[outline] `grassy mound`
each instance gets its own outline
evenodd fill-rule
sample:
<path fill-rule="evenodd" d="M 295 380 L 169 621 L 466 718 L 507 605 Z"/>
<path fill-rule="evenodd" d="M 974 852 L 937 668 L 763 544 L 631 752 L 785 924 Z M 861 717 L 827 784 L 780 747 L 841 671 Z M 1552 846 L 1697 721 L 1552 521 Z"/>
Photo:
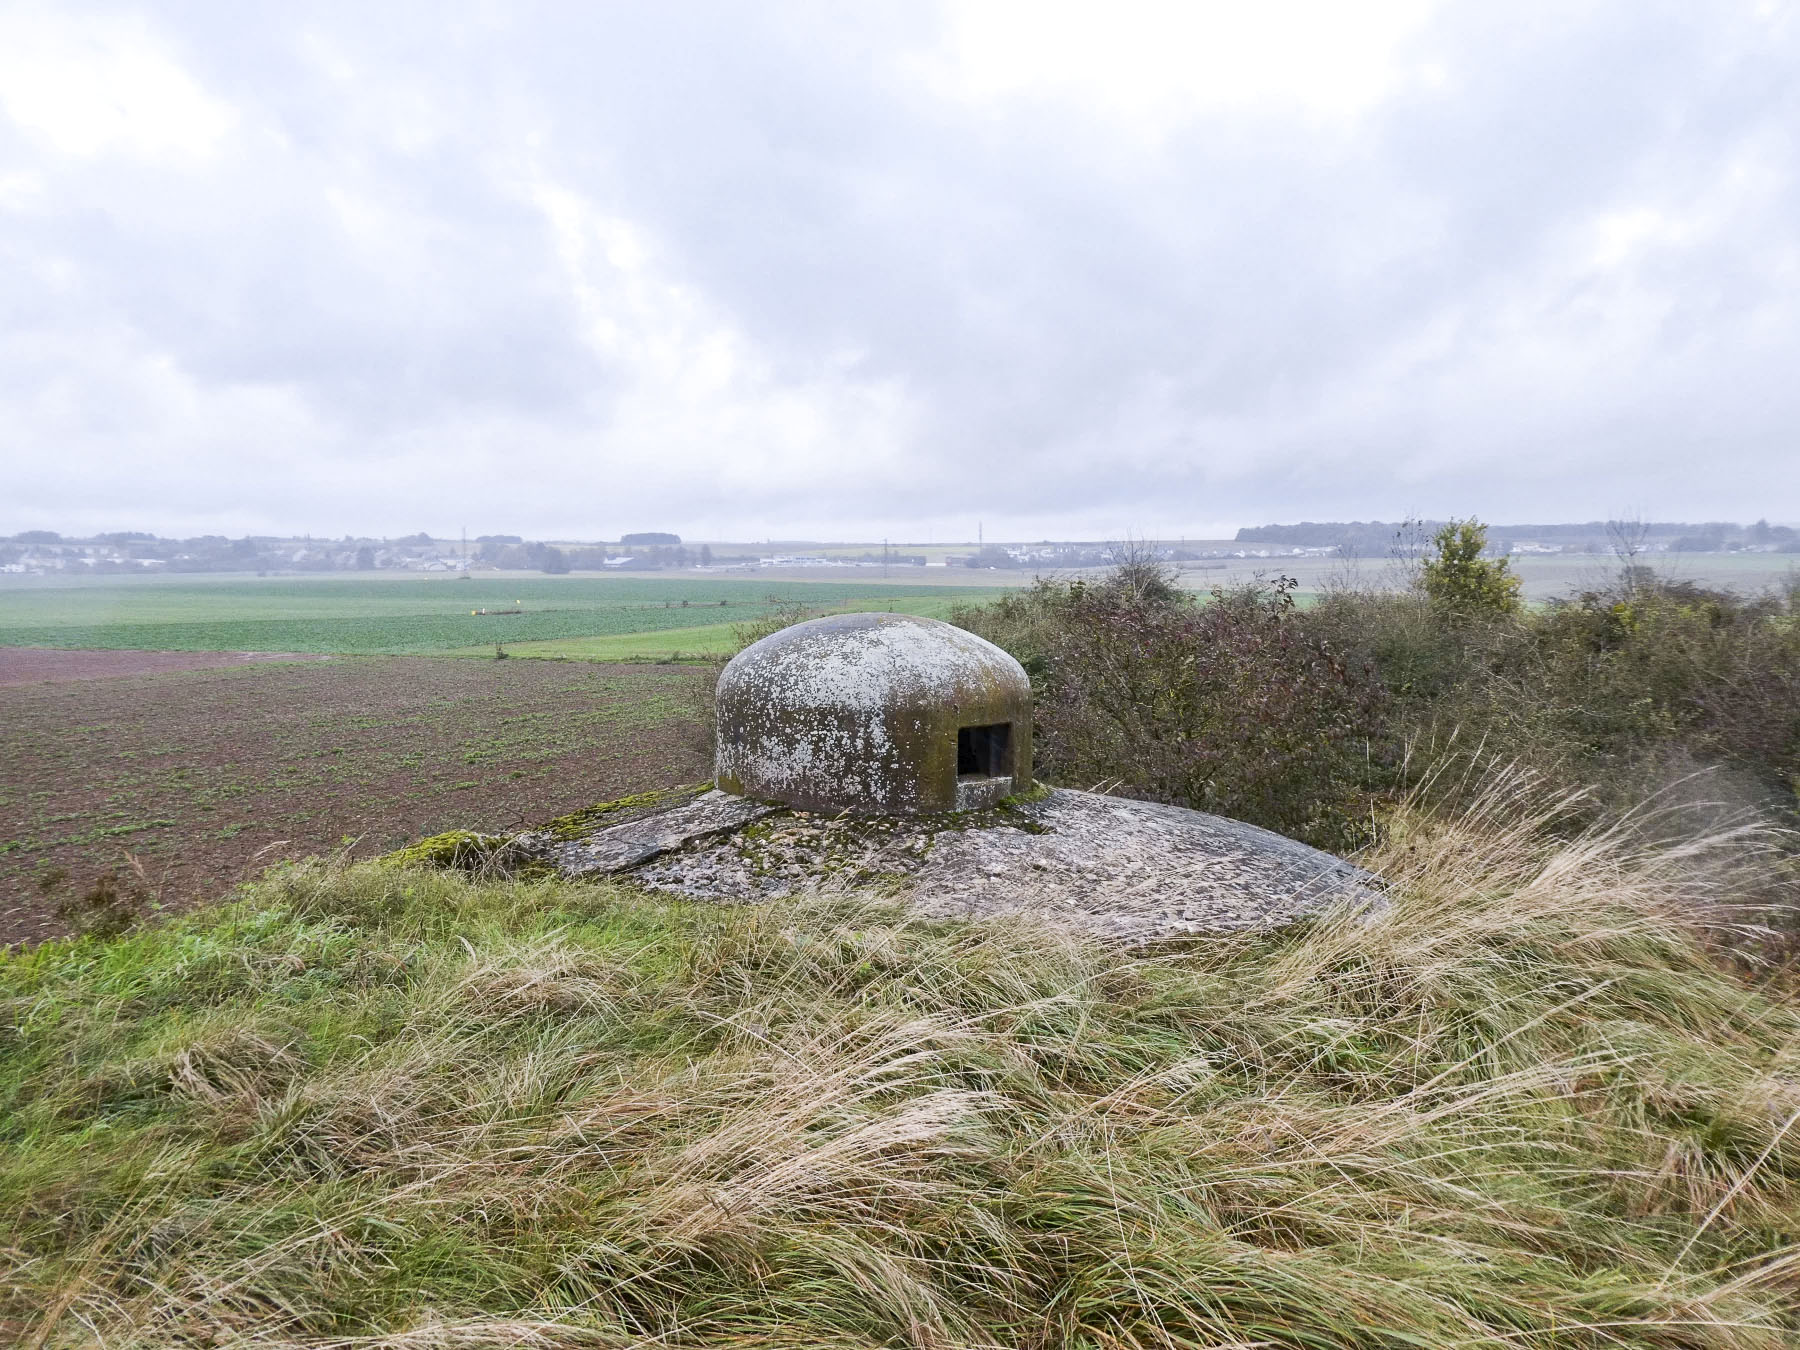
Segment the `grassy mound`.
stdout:
<path fill-rule="evenodd" d="M 236 907 L 110 940 L 57 944 L 0 959 L 0 1341 L 30 1345 L 489 1346 L 1792 1346 L 1800 1326 L 1800 1009 L 1710 959 L 1692 925 L 1730 884 L 1694 850 L 1644 853 L 1603 837 L 1557 843 L 1534 824 L 1498 828 L 1492 801 L 1453 823 L 1401 822 L 1378 864 L 1394 881 L 1394 910 L 1376 922 L 1132 954 L 1033 925 L 927 925 L 849 895 L 756 909 L 668 904 L 622 889 L 370 867 L 297 869 L 267 879 Z"/>

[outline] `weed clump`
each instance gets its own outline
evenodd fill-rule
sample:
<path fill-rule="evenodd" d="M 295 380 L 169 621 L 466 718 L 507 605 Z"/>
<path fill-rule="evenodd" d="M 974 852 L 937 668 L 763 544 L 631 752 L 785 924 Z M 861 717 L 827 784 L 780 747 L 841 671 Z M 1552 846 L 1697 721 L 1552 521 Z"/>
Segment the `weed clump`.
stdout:
<path fill-rule="evenodd" d="M 495 873 L 524 860 L 514 856 L 518 851 L 510 838 L 465 830 L 454 830 L 427 837 L 384 856 L 379 860 L 382 865 L 397 868 L 426 867 L 476 873 Z"/>
<path fill-rule="evenodd" d="M 69 870 L 58 867 L 47 871 L 38 879 L 39 894 L 54 899 L 54 912 L 71 933 L 78 937 L 112 938 L 124 933 L 150 915 L 157 907 L 156 901 L 139 870 L 134 867 L 134 875 L 122 876 L 116 871 L 99 875 L 84 889 L 72 886 Z"/>

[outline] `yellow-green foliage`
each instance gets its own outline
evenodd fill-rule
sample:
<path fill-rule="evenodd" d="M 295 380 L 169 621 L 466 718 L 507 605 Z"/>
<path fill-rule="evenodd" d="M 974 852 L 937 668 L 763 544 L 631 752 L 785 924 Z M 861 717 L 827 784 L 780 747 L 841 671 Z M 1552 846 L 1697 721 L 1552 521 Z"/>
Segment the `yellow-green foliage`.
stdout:
<path fill-rule="evenodd" d="M 1461 521 L 1449 521 L 1432 538 L 1437 552 L 1423 562 L 1419 581 L 1434 607 L 1447 617 L 1460 620 L 1513 615 L 1521 609 L 1520 579 L 1511 573 L 1508 558 L 1484 559 L 1487 534 L 1485 526 L 1472 519 Z"/>
<path fill-rule="evenodd" d="M 540 861 L 532 859 L 509 838 L 466 830 L 453 830 L 430 836 L 381 857 L 377 862 L 384 867 L 447 869 L 498 876 L 503 873 L 541 875 L 549 869 Z M 574 840 L 583 838 L 600 828 L 673 806 L 710 788 L 710 783 L 644 792 L 596 804 L 553 819 L 540 828 L 558 839 Z"/>
<path fill-rule="evenodd" d="M 495 874 L 506 870 L 516 871 L 529 859 L 511 856 L 515 851 L 511 838 L 464 830 L 453 830 L 421 839 L 378 860 L 383 866 L 405 868 L 436 868 Z M 583 838 L 600 828 L 675 805 L 708 790 L 710 783 L 648 791 L 600 803 L 554 818 L 540 828 L 558 839 L 574 840 Z"/>
<path fill-rule="evenodd" d="M 1754 839 L 1646 851 L 1605 835 L 1557 843 L 1514 797 L 1492 793 L 1455 820 L 1402 815 L 1376 864 L 1392 883 L 1389 914 L 1267 937 L 1130 952 L 1042 925 L 925 923 L 856 897 L 728 907 L 673 903 L 612 885 L 478 881 L 454 872 L 362 866 L 297 868 L 265 880 L 233 909 L 0 958 L 0 1338 L 28 1346 L 541 1347 L 1212 1347 L 1784 1349 L 1800 1342 L 1800 1012 L 1790 998 L 1714 961 L 1702 940 Z"/>
<path fill-rule="evenodd" d="M 383 856 L 379 861 L 384 865 L 394 867 L 427 867 L 475 870 L 504 847 L 506 841 L 501 837 L 465 830 L 453 830 L 424 838 L 410 845 Z"/>

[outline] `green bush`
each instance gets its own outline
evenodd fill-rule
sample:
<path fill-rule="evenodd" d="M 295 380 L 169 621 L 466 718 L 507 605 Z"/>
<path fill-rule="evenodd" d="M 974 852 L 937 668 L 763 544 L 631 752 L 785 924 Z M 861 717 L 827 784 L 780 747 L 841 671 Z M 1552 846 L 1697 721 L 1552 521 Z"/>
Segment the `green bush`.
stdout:
<path fill-rule="evenodd" d="M 1436 611 L 1451 623 L 1515 616 L 1521 609 L 1519 578 L 1511 574 L 1507 558 L 1484 559 L 1486 527 L 1473 519 L 1447 522 L 1433 537 L 1436 554 L 1425 559 L 1420 570 L 1420 585 Z"/>

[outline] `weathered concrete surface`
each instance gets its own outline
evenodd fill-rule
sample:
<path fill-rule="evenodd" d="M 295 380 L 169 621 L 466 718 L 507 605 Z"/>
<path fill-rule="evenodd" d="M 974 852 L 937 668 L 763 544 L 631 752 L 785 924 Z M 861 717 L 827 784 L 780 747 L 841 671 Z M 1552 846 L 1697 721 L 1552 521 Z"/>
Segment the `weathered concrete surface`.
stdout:
<path fill-rule="evenodd" d="M 921 815 L 984 807 L 1031 785 L 1031 692 L 1029 679 L 1016 660 L 986 640 L 939 620 L 878 613 L 833 616 L 790 626 L 750 646 L 728 663 L 717 684 L 716 780 L 727 791 L 807 809 L 887 815 Z M 993 725 L 1010 726 L 1005 766 L 958 774 L 958 731 Z"/>
<path fill-rule="evenodd" d="M 547 860 L 562 876 L 575 877 L 624 871 L 669 852 L 732 832 L 780 807 L 712 790 L 679 805 L 597 830 L 585 839 L 570 841 L 543 835 L 523 835 L 518 842 Z"/>
<path fill-rule="evenodd" d="M 625 874 L 646 887 L 725 902 L 773 899 L 819 884 L 885 883 L 927 915 L 957 918 L 1029 913 L 1067 922 L 1090 932 L 1130 939 L 1267 930 L 1332 910 L 1382 908 L 1378 879 L 1339 859 L 1254 826 L 1194 811 L 1068 790 L 1053 790 L 1039 800 L 961 816 L 904 819 L 828 816 L 778 809 L 715 791 L 662 816 L 601 830 L 582 843 L 559 845 L 554 864 L 568 875 Z"/>

